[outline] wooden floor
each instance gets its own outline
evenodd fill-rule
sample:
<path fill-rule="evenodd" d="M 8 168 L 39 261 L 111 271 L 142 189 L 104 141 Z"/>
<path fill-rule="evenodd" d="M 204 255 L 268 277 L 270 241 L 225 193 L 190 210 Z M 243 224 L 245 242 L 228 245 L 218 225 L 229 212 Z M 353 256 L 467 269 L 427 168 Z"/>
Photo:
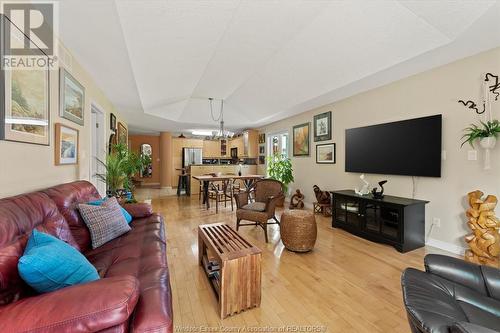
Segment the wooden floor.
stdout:
<path fill-rule="evenodd" d="M 401 297 L 400 278 L 402 270 L 409 266 L 422 269 L 424 254 L 438 251 L 431 248 L 423 248 L 403 255 L 391 247 L 374 243 L 358 238 L 338 229 L 331 229 L 331 219 L 317 216 L 318 238 L 315 249 L 311 253 L 299 254 L 287 251 L 280 240 L 278 226 L 269 226 L 270 242 L 265 244 L 262 229 L 255 227 L 240 228 L 240 233 L 263 251 L 262 303 L 260 307 L 228 318 L 222 321 L 218 317 L 215 295 L 197 262 L 197 227 L 201 224 L 223 222 L 235 227 L 235 213 L 228 207 L 215 214 L 215 207 L 208 212 L 198 201 L 198 197 L 171 197 L 154 197 L 152 203 L 155 210 L 163 214 L 166 220 L 168 257 L 173 293 L 174 323 L 177 332 L 191 332 L 212 329 L 220 332 L 222 327 L 233 332 L 245 327 L 248 332 L 253 328 L 261 332 L 277 332 L 279 328 L 297 325 L 323 332 L 409 332 Z M 138 198 L 145 199 L 154 195 L 154 191 L 148 190 L 143 192 L 139 191 Z M 286 331 L 293 331 L 294 326 Z"/>

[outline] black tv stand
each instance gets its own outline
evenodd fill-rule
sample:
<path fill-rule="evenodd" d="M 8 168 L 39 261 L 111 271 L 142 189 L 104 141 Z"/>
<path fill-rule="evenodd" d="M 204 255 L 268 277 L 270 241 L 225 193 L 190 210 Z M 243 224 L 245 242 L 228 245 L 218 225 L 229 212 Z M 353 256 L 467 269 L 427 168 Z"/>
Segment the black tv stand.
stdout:
<path fill-rule="evenodd" d="M 388 244 L 393 246 L 400 252 L 407 252 L 425 246 L 425 206 L 429 201 L 418 200 L 385 195 L 382 199 L 374 199 L 371 194 L 364 196 L 357 195 L 353 190 L 332 191 L 332 227 L 341 228 L 353 234 L 369 240 Z"/>

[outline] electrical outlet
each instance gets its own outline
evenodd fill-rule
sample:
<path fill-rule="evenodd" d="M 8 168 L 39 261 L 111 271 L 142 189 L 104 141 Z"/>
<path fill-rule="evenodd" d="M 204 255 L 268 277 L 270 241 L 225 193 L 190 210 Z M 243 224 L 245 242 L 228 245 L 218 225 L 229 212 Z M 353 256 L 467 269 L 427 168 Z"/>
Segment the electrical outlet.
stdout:
<path fill-rule="evenodd" d="M 475 150 L 469 150 L 467 153 L 467 159 L 470 161 L 476 161 L 477 159 L 477 151 Z"/>
<path fill-rule="evenodd" d="M 440 228 L 441 225 L 440 224 L 441 220 L 440 222 L 440 218 L 433 218 L 433 225 L 438 228 Z"/>

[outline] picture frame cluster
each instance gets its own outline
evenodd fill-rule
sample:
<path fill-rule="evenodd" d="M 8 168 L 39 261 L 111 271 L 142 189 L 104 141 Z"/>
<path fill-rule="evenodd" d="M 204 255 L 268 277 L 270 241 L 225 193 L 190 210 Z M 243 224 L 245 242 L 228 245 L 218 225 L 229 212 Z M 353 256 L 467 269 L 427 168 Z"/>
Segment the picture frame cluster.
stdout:
<path fill-rule="evenodd" d="M 292 141 L 293 157 L 299 157 L 310 156 L 310 152 L 311 136 L 310 131 L 311 123 L 309 122 L 293 126 L 292 131 Z M 332 129 L 332 110 L 315 115 L 313 118 L 313 136 L 314 142 L 318 142 L 331 141 L 333 136 Z M 316 144 L 316 164 L 336 164 L 336 143 L 322 143 L 320 144 Z"/>

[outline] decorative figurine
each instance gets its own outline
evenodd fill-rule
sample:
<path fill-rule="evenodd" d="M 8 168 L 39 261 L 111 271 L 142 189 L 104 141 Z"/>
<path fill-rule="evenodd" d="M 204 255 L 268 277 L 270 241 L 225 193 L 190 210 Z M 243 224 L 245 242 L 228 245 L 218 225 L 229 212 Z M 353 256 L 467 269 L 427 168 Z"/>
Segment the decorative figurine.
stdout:
<path fill-rule="evenodd" d="M 370 185 L 365 179 L 365 175 L 363 174 L 358 177 L 362 180 L 364 184 L 360 191 L 358 188 L 355 188 L 355 193 L 358 195 L 362 196 L 367 195 L 370 193 L 369 186 Z"/>
<path fill-rule="evenodd" d="M 372 194 L 375 199 L 382 199 L 384 196 L 384 190 L 383 185 L 387 183 L 387 180 L 383 180 L 378 183 L 381 189 L 381 191 L 377 191 L 377 189 L 376 187 L 372 189 Z"/>
<path fill-rule="evenodd" d="M 314 185 L 313 188 L 317 201 L 320 204 L 329 204 L 331 203 L 331 199 L 330 192 L 326 191 L 321 191 L 321 189 L 316 185 Z"/>
<path fill-rule="evenodd" d="M 304 204 L 303 199 L 304 201 L 304 196 L 301 192 L 300 189 L 297 189 L 295 194 L 292 195 L 289 208 L 292 209 L 302 209 L 304 208 Z"/>
<path fill-rule="evenodd" d="M 468 220 L 467 224 L 473 233 L 466 236 L 465 240 L 470 249 L 466 250 L 465 255 L 465 260 L 471 262 L 478 264 L 487 265 L 498 268 L 499 266 L 500 244 L 500 236 L 498 232 L 500 228 L 500 221 L 495 215 L 494 211 L 498 202 L 496 196 L 488 195 L 484 200 L 482 191 L 477 190 L 467 194 L 468 200 L 470 207 L 466 212 Z"/>

